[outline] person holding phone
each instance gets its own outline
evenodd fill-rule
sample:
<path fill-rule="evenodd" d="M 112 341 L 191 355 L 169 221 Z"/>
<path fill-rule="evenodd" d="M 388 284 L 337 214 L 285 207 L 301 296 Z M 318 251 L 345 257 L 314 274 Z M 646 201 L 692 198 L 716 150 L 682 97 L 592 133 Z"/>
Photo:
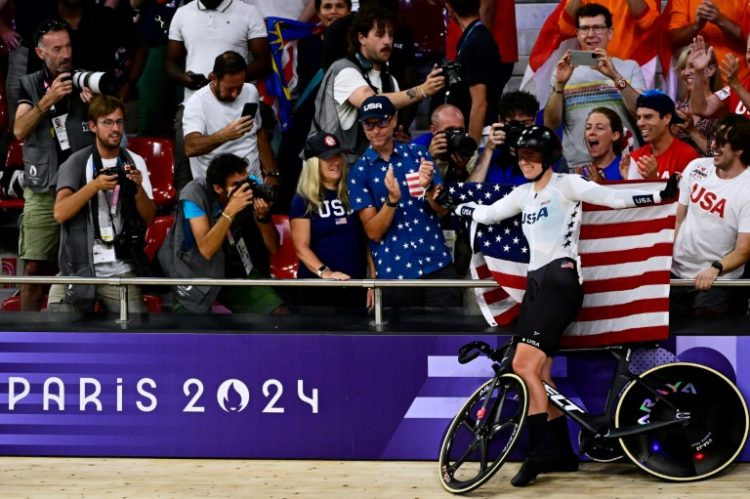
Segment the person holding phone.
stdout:
<path fill-rule="evenodd" d="M 584 134 L 586 119 L 594 107 L 603 106 L 613 109 L 629 129 L 636 129 L 632 117 L 635 112 L 635 101 L 646 86 L 639 64 L 635 61 L 618 59 L 609 55 L 608 47 L 615 34 L 612 28 L 612 15 L 606 7 L 593 3 L 580 7 L 576 12 L 577 39 L 581 50 L 587 52 L 577 54 L 574 60 L 571 51 L 567 51 L 557 63 L 551 82 L 552 90 L 544 110 L 544 124 L 553 129 L 563 126 L 564 157 L 570 171 L 577 171 L 590 161 L 586 145 L 581 139 Z M 586 62 L 586 65 L 577 65 L 576 62 Z"/>
<path fill-rule="evenodd" d="M 227 51 L 217 57 L 212 71 L 209 76 L 210 83 L 196 92 L 185 104 L 183 121 L 185 152 L 190 159 L 192 178 L 204 177 L 209 164 L 213 158 L 221 154 L 231 153 L 247 161 L 247 173 L 259 178 L 263 177 L 266 183 L 277 185 L 279 177 L 267 132 L 261 127 L 261 115 L 259 111 L 259 95 L 255 85 L 245 82 L 247 64 L 241 55 L 233 51 Z"/>

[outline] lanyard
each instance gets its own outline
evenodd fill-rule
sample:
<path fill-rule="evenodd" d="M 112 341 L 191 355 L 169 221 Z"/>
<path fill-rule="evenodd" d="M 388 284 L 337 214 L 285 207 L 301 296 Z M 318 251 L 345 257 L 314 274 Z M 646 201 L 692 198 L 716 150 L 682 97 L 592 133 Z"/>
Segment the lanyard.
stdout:
<path fill-rule="evenodd" d="M 480 20 L 476 20 L 472 25 L 466 33 L 461 43 L 461 47 L 460 47 L 457 52 L 456 59 L 457 61 L 460 57 L 461 53 L 472 32 L 473 32 L 476 27 L 482 24 Z"/>

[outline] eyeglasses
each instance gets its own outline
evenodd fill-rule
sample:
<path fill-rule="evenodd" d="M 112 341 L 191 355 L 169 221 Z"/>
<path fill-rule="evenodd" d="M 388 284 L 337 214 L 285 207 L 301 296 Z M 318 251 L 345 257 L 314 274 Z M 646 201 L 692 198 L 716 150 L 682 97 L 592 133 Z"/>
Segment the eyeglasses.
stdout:
<path fill-rule="evenodd" d="M 588 34 L 593 31 L 593 33 L 598 35 L 603 33 L 610 27 L 603 25 L 594 25 L 590 26 L 579 26 L 577 29 L 578 33 L 583 35 Z"/>
<path fill-rule="evenodd" d="M 66 23 L 58 20 L 48 20 L 41 23 L 38 27 L 34 35 L 35 45 L 38 45 L 42 37 L 46 34 L 50 32 L 63 31 L 68 31 L 70 26 Z"/>
<path fill-rule="evenodd" d="M 373 131 L 376 127 L 382 129 L 388 127 L 390 122 L 390 118 L 386 118 L 375 121 L 366 121 L 362 122 L 363 128 L 367 131 Z"/>
<path fill-rule="evenodd" d="M 119 127 L 123 127 L 125 122 L 125 120 L 121 118 L 121 119 L 114 120 L 110 119 L 106 119 L 99 121 L 98 122 L 99 125 L 108 128 L 112 128 L 116 125 Z"/>

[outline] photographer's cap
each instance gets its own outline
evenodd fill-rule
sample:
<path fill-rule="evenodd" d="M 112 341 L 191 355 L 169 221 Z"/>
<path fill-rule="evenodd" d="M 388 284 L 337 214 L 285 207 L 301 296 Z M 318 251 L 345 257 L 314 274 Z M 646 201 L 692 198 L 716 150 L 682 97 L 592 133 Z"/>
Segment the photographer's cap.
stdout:
<path fill-rule="evenodd" d="M 359 121 L 361 122 L 370 119 L 387 119 L 396 114 L 396 108 L 388 98 L 382 95 L 375 95 L 365 99 L 359 112 Z"/>
<path fill-rule="evenodd" d="M 350 152 L 350 151 L 342 147 L 337 137 L 331 134 L 320 132 L 309 138 L 305 146 L 304 153 L 304 160 L 314 157 L 318 157 L 324 159 L 329 159 L 339 154 Z"/>
<path fill-rule="evenodd" d="M 655 110 L 662 115 L 669 113 L 672 117 L 669 124 L 677 124 L 684 123 L 684 119 L 676 114 L 675 103 L 667 94 L 659 90 L 646 90 L 637 98 L 636 105 L 636 109 L 641 107 Z"/>

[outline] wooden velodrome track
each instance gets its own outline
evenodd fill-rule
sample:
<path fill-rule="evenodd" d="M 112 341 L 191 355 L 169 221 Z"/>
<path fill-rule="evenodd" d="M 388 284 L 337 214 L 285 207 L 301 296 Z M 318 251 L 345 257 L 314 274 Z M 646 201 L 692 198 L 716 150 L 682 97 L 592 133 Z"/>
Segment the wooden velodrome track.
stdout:
<path fill-rule="evenodd" d="M 4 499 L 54 497 L 183 498 L 188 497 L 366 499 L 373 498 L 424 499 L 453 497 L 442 489 L 438 481 L 435 462 L 255 460 L 221 460 L 0 457 L 0 497 Z M 668 483 L 649 476 L 630 464 L 585 463 L 579 472 L 543 475 L 535 485 L 521 489 L 512 487 L 508 481 L 518 468 L 519 463 L 509 463 L 485 486 L 464 497 L 511 498 L 542 498 L 547 497 L 576 499 L 586 497 L 601 499 L 684 498 L 741 498 L 750 495 L 750 464 L 736 464 L 717 477 L 706 481 L 689 483 Z"/>

